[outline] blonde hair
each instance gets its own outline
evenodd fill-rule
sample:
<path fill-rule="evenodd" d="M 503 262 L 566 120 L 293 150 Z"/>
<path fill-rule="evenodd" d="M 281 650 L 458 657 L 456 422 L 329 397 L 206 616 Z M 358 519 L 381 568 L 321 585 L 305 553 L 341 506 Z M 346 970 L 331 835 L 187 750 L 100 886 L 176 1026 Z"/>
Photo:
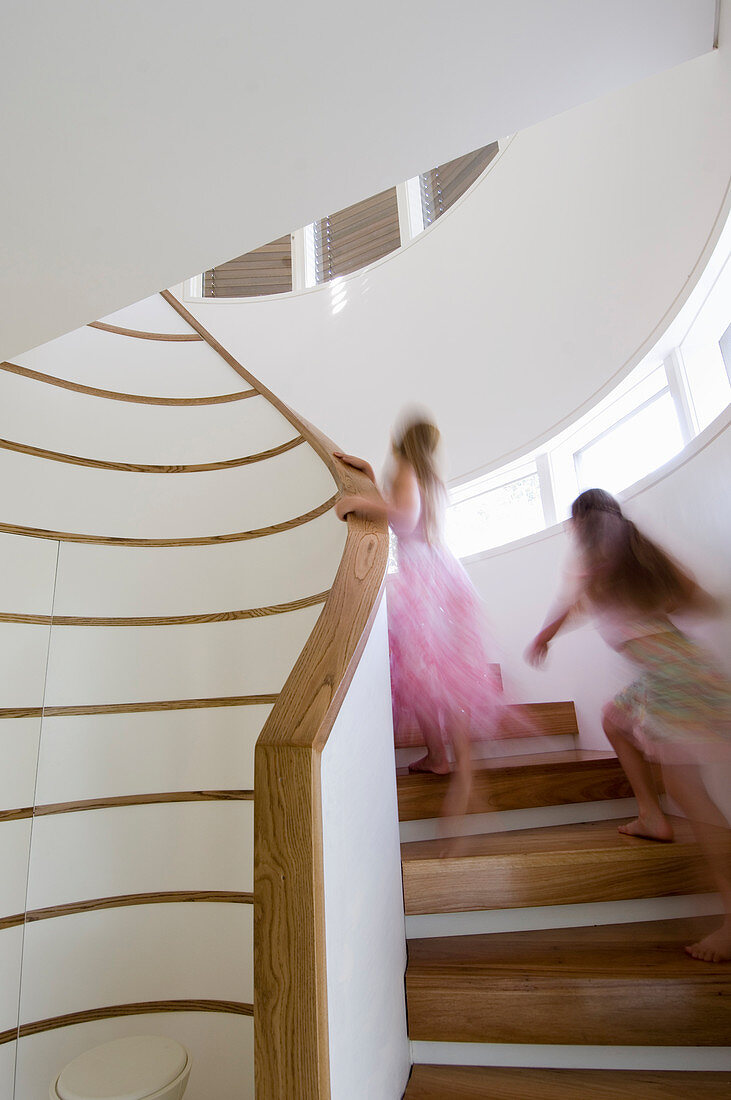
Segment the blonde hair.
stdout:
<path fill-rule="evenodd" d="M 422 418 L 407 422 L 394 437 L 393 448 L 395 453 L 406 461 L 414 470 L 421 496 L 421 521 L 426 541 L 433 545 L 441 540 L 444 513 L 447 499 L 447 490 L 438 466 L 438 450 L 441 436 L 438 428 L 432 423 Z"/>

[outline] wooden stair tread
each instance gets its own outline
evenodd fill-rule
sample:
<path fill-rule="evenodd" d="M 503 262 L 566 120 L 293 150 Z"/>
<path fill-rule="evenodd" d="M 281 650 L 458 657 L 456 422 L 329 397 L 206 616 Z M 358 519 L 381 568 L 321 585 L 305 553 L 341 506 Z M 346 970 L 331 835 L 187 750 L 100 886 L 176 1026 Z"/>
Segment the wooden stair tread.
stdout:
<path fill-rule="evenodd" d="M 695 847 L 691 826 L 684 818 L 670 817 L 676 839 L 670 843 L 660 843 L 618 833 L 618 825 L 627 819 L 626 815 L 622 818 L 473 835 L 460 838 L 460 855 L 443 856 L 444 840 L 430 840 L 410 842 L 401 845 L 402 860 L 406 862 L 433 862 L 437 859 L 445 868 L 465 860 L 474 862 L 483 858 L 510 856 L 517 860 L 566 853 L 603 853 L 619 851 L 628 855 L 634 852 L 649 852 L 676 851 L 688 845 Z"/>
<path fill-rule="evenodd" d="M 532 1043 L 711 1046 L 728 1044 L 731 1033 L 731 965 L 705 963 L 691 958 L 683 951 L 683 944 L 697 940 L 720 923 L 717 916 L 566 929 L 410 940 L 406 981 L 410 1039 L 415 1040 Z"/>
<path fill-rule="evenodd" d="M 459 855 L 441 855 L 445 841 L 437 840 L 413 842 L 401 845 L 405 911 L 408 915 L 565 904 L 575 904 L 648 897 L 666 897 L 714 890 L 714 883 L 699 852 L 687 820 L 672 817 L 676 838 L 672 843 L 660 843 L 622 835 L 617 831 L 618 819 L 461 837 Z"/>
<path fill-rule="evenodd" d="M 695 1072 L 669 1071 L 593 1070 L 422 1065 L 416 1064 L 414 1068 L 403 1100 L 702 1100 L 723 1100 L 731 1094 L 731 1072 Z"/>
<path fill-rule="evenodd" d="M 703 935 L 720 921 L 721 917 L 692 917 L 686 918 L 592 926 L 409 940 L 409 968 L 412 973 L 437 970 L 466 971 L 492 978 L 514 975 L 521 980 L 529 967 L 533 981 L 554 976 L 601 979 L 606 975 L 614 978 L 630 976 L 640 981 L 646 976 L 697 980 L 701 977 L 715 979 L 722 973 L 731 992 L 731 967 L 698 961 L 689 957 L 681 948 L 684 943 Z"/>
<path fill-rule="evenodd" d="M 543 753 L 498 757 L 480 761 L 475 768 L 469 813 L 478 813 L 630 797 L 633 793 L 614 753 L 594 750 L 570 749 Z M 438 816 L 450 782 L 450 777 L 411 772 L 401 768 L 396 771 L 400 820 L 417 820 Z"/>

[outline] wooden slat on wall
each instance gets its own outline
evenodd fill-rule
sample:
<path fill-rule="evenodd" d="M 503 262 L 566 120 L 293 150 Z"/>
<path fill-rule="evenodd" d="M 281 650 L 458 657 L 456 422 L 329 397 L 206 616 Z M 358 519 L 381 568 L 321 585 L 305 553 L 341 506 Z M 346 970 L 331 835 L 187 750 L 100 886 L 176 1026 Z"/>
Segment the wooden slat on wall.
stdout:
<path fill-rule="evenodd" d="M 292 291 L 291 235 L 287 234 L 279 239 L 205 272 L 203 278 L 203 297 L 225 297 L 258 296 Z"/>

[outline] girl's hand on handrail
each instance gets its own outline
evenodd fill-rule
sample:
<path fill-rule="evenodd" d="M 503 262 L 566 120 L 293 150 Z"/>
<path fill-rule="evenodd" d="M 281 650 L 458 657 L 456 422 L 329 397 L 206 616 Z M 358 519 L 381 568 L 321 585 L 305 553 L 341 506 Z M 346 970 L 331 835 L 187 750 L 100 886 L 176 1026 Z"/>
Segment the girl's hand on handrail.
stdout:
<path fill-rule="evenodd" d="M 347 465 L 362 472 L 375 484 L 376 480 L 374 472 L 371 465 L 365 460 L 356 456 L 351 455 L 340 452 L 333 452 L 334 457 Z"/>

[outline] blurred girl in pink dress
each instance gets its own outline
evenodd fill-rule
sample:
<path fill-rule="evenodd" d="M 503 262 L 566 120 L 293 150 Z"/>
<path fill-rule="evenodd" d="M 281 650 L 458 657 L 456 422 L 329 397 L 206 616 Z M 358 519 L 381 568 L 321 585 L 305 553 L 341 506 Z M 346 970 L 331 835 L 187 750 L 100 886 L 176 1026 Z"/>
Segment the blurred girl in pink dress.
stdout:
<path fill-rule="evenodd" d="M 440 435 L 435 425 L 425 419 L 413 418 L 397 431 L 393 440 L 394 469 L 387 490 L 376 499 L 346 494 L 335 506 L 341 520 L 354 511 L 372 517 L 385 517 L 397 540 L 397 572 L 389 576 L 387 591 L 391 676 L 396 744 L 425 743 L 427 755 L 410 765 L 411 770 L 446 774 L 451 771 L 447 749 L 451 743 L 456 760 L 455 781 L 445 813 L 465 812 L 471 783 L 470 739 L 494 735 L 503 720 L 503 700 L 500 684 L 487 652 L 482 604 L 464 569 L 444 543 L 443 529 L 448 494 L 436 462 Z M 366 461 L 347 455 L 335 456 L 365 473 L 376 483 L 372 468 Z"/>

